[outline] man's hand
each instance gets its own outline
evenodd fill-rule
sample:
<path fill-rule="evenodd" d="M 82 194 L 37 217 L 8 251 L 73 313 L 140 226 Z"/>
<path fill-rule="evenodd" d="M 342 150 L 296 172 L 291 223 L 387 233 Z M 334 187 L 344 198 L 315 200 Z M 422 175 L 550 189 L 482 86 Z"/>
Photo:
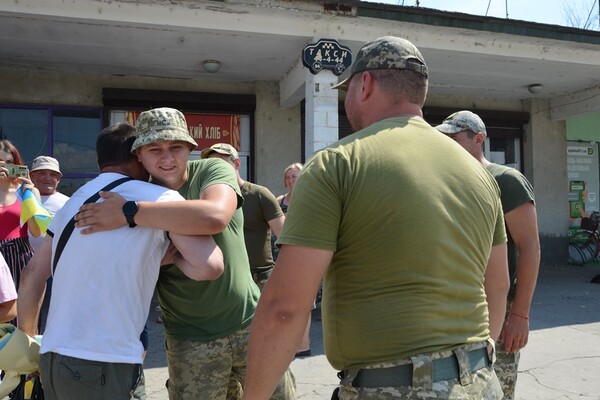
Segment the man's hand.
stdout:
<path fill-rule="evenodd" d="M 21 187 L 22 185 L 21 190 L 25 191 L 26 190 L 31 190 L 31 191 L 38 200 L 39 201 L 41 201 L 41 196 L 39 191 L 34 185 L 32 181 L 28 178 L 22 177 L 17 178 L 17 180 Z"/>
<path fill-rule="evenodd" d="M 529 323 L 528 319 L 518 315 L 513 314 L 509 314 L 502 331 L 502 339 L 506 352 L 515 352 L 525 347 L 528 341 L 529 327 Z"/>
<path fill-rule="evenodd" d="M 89 203 L 81 206 L 79 212 L 74 218 L 76 222 L 75 226 L 79 228 L 85 228 L 80 232 L 85 234 L 116 229 L 128 225 L 122 210 L 123 205 L 127 201 L 121 196 L 113 192 L 105 191 L 101 191 L 100 195 L 104 200 L 104 202 L 98 203 Z"/>

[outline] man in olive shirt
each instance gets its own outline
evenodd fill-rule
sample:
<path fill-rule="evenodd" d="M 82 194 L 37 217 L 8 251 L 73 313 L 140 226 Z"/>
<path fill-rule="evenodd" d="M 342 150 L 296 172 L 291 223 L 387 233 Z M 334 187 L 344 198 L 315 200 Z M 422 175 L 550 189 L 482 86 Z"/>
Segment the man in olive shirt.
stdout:
<path fill-rule="evenodd" d="M 527 344 L 529 331 L 529 313 L 538 275 L 540 260 L 540 247 L 533 187 L 526 178 L 516 169 L 489 162 L 484 155 L 483 147 L 487 133 L 485 125 L 479 116 L 471 111 L 463 110 L 448 116 L 436 129 L 450 137 L 463 147 L 489 171 L 496 180 L 501 190 L 501 200 L 508 236 L 508 259 L 511 287 L 508 295 L 506 315 L 501 337 L 498 342 L 498 353 L 495 371 L 502 385 L 505 400 L 514 400 L 520 351 Z"/>
<path fill-rule="evenodd" d="M 219 143 L 203 150 L 201 154 L 202 158 L 220 158 L 231 164 L 235 170 L 244 201 L 242 207 L 244 218 L 244 233 L 246 249 L 248 254 L 252 275 L 254 280 L 261 290 L 264 286 L 273 269 L 274 262 L 271 247 L 271 231 L 277 236 L 280 236 L 285 217 L 275 197 L 266 187 L 245 181 L 241 177 L 239 171 L 241 162 L 237 150 L 229 144 Z"/>
<path fill-rule="evenodd" d="M 428 69 L 419 50 L 407 40 L 389 36 L 371 41 L 358 50 L 350 78 L 339 85 L 346 88 L 345 109 L 355 133 L 314 154 L 304 167 L 294 188 L 293 206 L 288 211 L 284 228 L 277 240 L 281 247 L 276 266 L 260 297 L 251 330 L 244 398 L 250 400 L 267 399 L 292 359 L 322 277 L 324 282 L 322 312 L 324 349 L 331 366 L 341 371 L 337 398 L 344 400 L 381 399 L 502 399 L 502 391 L 491 364 L 493 357 L 488 352 L 488 340 L 498 338 L 505 312 L 508 283 L 505 230 L 498 186 L 492 176 L 460 147 L 424 121 L 422 111 L 428 87 Z"/>

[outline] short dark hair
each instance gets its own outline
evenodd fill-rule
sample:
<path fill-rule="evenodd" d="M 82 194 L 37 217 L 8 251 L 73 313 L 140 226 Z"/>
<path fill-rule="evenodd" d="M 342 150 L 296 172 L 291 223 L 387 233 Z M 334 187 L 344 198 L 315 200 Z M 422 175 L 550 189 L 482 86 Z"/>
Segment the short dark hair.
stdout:
<path fill-rule="evenodd" d="M 136 160 L 136 156 L 130 152 L 137 135 L 137 133 L 134 126 L 124 123 L 119 123 L 105 128 L 101 131 L 96 141 L 97 161 L 100 169 L 110 166 L 118 166 L 126 164 L 133 160 Z"/>
<path fill-rule="evenodd" d="M 392 100 L 397 103 L 408 100 L 413 103 L 423 106 L 427 95 L 428 81 L 426 77 L 419 73 L 409 70 L 387 69 L 381 70 L 373 70 L 367 71 L 372 74 L 379 83 L 380 87 L 389 95 Z"/>
<path fill-rule="evenodd" d="M 18 150 L 14 144 L 8 140 L 7 139 L 3 139 L 1 140 L 0 141 L 0 151 L 3 151 L 9 153 L 13 156 L 13 160 L 12 164 L 19 165 L 25 165 L 24 161 Z"/>

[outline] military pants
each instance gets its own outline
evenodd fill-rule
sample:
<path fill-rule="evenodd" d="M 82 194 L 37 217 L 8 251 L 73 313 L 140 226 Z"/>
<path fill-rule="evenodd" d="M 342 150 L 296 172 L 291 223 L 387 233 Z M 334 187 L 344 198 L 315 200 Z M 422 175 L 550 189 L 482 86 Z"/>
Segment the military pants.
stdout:
<path fill-rule="evenodd" d="M 487 365 L 474 371 L 462 359 L 454 354 L 460 354 L 461 350 L 428 353 L 393 362 L 376 365 L 369 368 L 385 369 L 405 365 L 411 365 L 413 372 L 409 379 L 411 383 L 403 386 L 364 387 L 352 385 L 361 370 L 355 369 L 344 370 L 345 374 L 341 380 L 337 397 L 341 400 L 387 400 L 392 399 L 425 400 L 439 399 L 450 400 L 502 400 L 503 394 L 492 365 Z M 436 380 L 433 370 L 436 364 L 431 364 L 436 360 L 450 358 L 455 357 L 458 365 L 457 377 L 443 380 Z M 469 352 L 487 344 L 480 343 L 461 347 L 465 352 Z"/>
<path fill-rule="evenodd" d="M 497 342 L 497 359 L 494 368 L 504 392 L 504 400 L 514 400 L 518 371 L 518 366 L 520 358 L 520 351 L 510 353 L 505 350 L 504 342 L 502 340 L 502 333 Z M 512 306 L 513 302 L 509 301 L 507 304 L 507 310 L 505 320 L 508 319 Z"/>
<path fill-rule="evenodd" d="M 226 337 L 206 342 L 176 339 L 167 337 L 166 342 L 169 378 L 167 386 L 170 400 L 236 400 L 241 399 L 246 369 L 246 363 L 249 334 L 249 326 Z M 296 388 L 294 376 L 290 367 L 282 378 L 271 399 L 278 400 L 289 400 L 296 399 Z"/>

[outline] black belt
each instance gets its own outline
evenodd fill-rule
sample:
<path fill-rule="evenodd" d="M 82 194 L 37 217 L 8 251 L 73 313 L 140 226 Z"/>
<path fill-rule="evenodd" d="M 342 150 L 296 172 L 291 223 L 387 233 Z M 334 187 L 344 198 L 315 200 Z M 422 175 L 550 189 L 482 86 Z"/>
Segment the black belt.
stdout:
<path fill-rule="evenodd" d="M 257 282 L 268 279 L 271 274 L 274 268 L 270 268 L 266 270 L 260 270 L 252 271 L 252 276 L 254 281 Z"/>
<path fill-rule="evenodd" d="M 361 369 L 351 385 L 355 387 L 388 387 L 411 386 L 413 373 L 413 363 L 406 364 L 387 368 Z M 453 355 L 440 359 L 432 360 L 432 381 L 434 382 L 460 378 L 460 373 L 457 357 Z M 467 357 L 470 365 L 469 372 L 474 372 L 491 364 L 486 347 L 467 352 Z"/>

